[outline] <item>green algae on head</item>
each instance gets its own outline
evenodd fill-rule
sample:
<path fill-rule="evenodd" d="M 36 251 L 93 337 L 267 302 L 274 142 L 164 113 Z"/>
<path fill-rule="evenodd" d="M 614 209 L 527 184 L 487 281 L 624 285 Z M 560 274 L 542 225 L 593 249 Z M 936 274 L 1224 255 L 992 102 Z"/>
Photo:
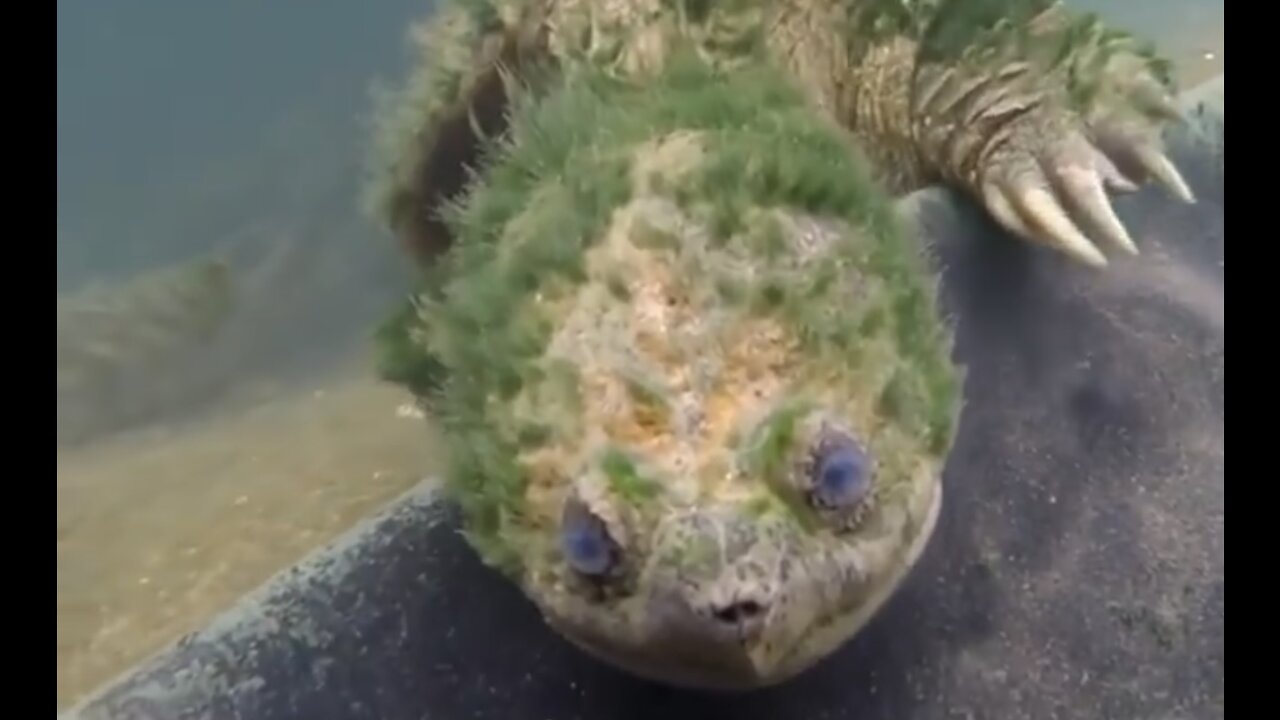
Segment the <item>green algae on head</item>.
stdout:
<path fill-rule="evenodd" d="M 761 62 L 716 71 L 690 53 L 676 53 L 641 86 L 586 66 L 569 66 L 556 84 L 518 96 L 507 134 L 490 148 L 482 171 L 446 217 L 455 241 L 405 334 L 420 360 L 446 372 L 431 400 L 452 454 L 447 487 L 463 508 L 469 536 L 486 560 L 512 575 L 570 640 L 633 671 L 675 682 L 737 687 L 775 682 L 802 669 L 848 637 L 886 597 L 921 551 L 940 504 L 939 472 L 953 433 L 959 387 L 945 328 L 935 315 L 932 271 L 898 226 L 890 204 L 847 139 L 815 113 L 786 79 Z"/>
<path fill-rule="evenodd" d="M 888 195 L 940 181 L 969 193 L 1008 231 L 1098 269 L 1109 261 L 1083 230 L 1132 256 L 1138 251 L 1105 195 L 1155 179 L 1187 201 L 1191 194 L 1159 145 L 1170 85 L 1159 60 L 1130 37 L 1048 0 L 736 0 L 716 3 L 661 0 L 470 0 L 443 9 L 418 71 L 381 128 L 382 152 L 372 187 L 382 218 L 417 256 L 435 261 L 416 306 L 384 327 L 385 370 L 432 402 L 451 444 L 450 490 L 464 510 L 469 536 L 484 558 L 519 583 L 564 636 L 617 665 L 677 684 L 745 688 L 778 682 L 821 659 L 854 634 L 909 570 L 933 529 L 941 498 L 939 474 L 954 433 L 959 380 L 948 360 L 947 332 L 935 313 L 932 271 L 895 225 Z"/>

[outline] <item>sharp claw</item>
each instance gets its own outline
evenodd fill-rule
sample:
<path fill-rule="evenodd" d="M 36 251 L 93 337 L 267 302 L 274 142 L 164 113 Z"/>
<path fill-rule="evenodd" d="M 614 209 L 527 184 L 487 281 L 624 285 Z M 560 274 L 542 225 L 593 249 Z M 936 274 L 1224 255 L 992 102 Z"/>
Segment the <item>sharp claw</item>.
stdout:
<path fill-rule="evenodd" d="M 1134 150 L 1134 158 L 1162 184 L 1177 197 L 1188 204 L 1195 203 L 1195 198 L 1189 187 L 1169 159 L 1164 154 L 1152 147 L 1143 145 Z"/>
<path fill-rule="evenodd" d="M 1094 150 L 1094 165 L 1106 186 L 1114 191 L 1128 193 L 1136 192 L 1139 188 L 1137 184 L 1124 176 L 1110 159 L 1104 154 Z"/>
<path fill-rule="evenodd" d="M 1044 229 L 1052 243 L 1072 257 L 1093 267 L 1104 267 L 1108 264 L 1105 257 L 1073 224 L 1050 193 L 1039 187 L 1021 188 L 1012 193 L 1015 205 L 1021 209 L 1022 213 Z"/>
<path fill-rule="evenodd" d="M 1139 190 L 1139 186 L 1121 174 L 1118 171 L 1113 174 L 1103 173 L 1103 179 L 1109 189 L 1114 191 L 1124 193 L 1132 193 Z"/>
<path fill-rule="evenodd" d="M 985 183 L 982 189 L 984 203 L 995 219 L 1009 230 L 1029 240 L 1033 240 L 1036 236 L 1034 232 L 1021 218 L 1001 189 L 993 183 Z"/>
<path fill-rule="evenodd" d="M 1100 179 L 1094 172 L 1078 167 L 1068 167 L 1059 170 L 1057 174 L 1068 196 L 1079 206 L 1081 210 L 1092 222 L 1096 223 L 1107 239 L 1131 255 L 1138 255 L 1139 251 L 1123 224 L 1115 213 L 1103 189 Z"/>

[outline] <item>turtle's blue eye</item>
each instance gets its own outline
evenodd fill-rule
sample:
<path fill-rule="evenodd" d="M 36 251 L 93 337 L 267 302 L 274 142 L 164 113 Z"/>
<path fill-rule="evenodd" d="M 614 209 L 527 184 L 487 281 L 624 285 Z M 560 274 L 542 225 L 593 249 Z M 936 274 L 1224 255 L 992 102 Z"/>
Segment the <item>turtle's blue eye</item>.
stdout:
<path fill-rule="evenodd" d="M 618 561 L 619 547 L 609 535 L 606 525 L 578 500 L 571 500 L 566 503 L 562 517 L 560 532 L 560 548 L 567 562 L 575 571 L 587 576 L 601 576 L 607 574 Z"/>
<path fill-rule="evenodd" d="M 846 508 L 857 504 L 866 498 L 871 488 L 871 472 L 869 460 L 858 444 L 846 435 L 825 438 L 813 455 L 810 495 L 813 502 L 818 506 L 833 509 Z"/>

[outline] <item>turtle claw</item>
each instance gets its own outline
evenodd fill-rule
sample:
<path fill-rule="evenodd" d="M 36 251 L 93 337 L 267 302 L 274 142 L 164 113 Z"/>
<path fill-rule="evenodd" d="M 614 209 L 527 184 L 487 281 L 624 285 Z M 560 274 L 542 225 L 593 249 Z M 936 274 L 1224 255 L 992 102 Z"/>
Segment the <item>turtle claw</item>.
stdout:
<path fill-rule="evenodd" d="M 1095 245 L 1072 227 L 1069 221 L 1063 224 L 1061 214 L 1051 199 L 1045 200 L 1042 192 L 1031 189 L 1007 192 L 996 184 L 987 184 L 983 189 L 983 200 L 987 209 L 997 222 L 1013 233 L 1029 241 L 1039 242 L 1053 246 L 1079 262 L 1095 267 L 1105 267 L 1108 261 Z M 1023 213 L 1040 220 L 1040 225 L 1051 225 L 1053 229 L 1046 231 L 1039 231 L 1025 219 Z M 1021 212 L 1011 197 L 1017 197 Z"/>
<path fill-rule="evenodd" d="M 1099 246 L 1130 256 L 1139 255 L 1138 247 L 1113 208 L 1109 193 L 1132 193 L 1148 182 L 1160 185 L 1182 202 L 1195 203 L 1194 193 L 1164 151 L 1160 137 L 1166 124 L 1182 120 L 1165 63 L 1129 34 L 1107 27 L 1092 16 L 1067 12 L 1063 3 L 1052 1 L 1028 22 L 998 24 L 961 58 L 949 59 L 943 51 L 919 76 L 921 84 L 911 106 L 923 156 L 942 176 L 972 191 L 997 223 L 1028 241 L 1052 247 L 1087 265 L 1100 268 L 1109 264 Z M 1029 49 L 1038 42 L 1054 52 Z"/>
<path fill-rule="evenodd" d="M 1005 228 L 1028 241 L 1051 246 L 1092 267 L 1105 267 L 1108 262 L 1096 243 L 1100 242 L 1129 256 L 1139 255 L 1139 249 L 1112 206 L 1108 191 L 1123 193 L 1137 191 L 1139 182 L 1151 177 L 1181 201 L 1195 203 L 1194 195 L 1171 160 L 1153 144 L 1129 142 L 1108 155 L 1085 139 L 1084 133 L 1073 129 L 1065 133 L 1052 130 L 1063 123 L 1045 122 L 1030 125 L 1011 135 L 1005 145 L 990 155 L 980 174 L 980 200 L 992 217 Z M 1124 164 L 1124 172 L 1118 169 L 1113 159 Z M 1046 149 L 1045 138 L 1052 138 Z"/>
<path fill-rule="evenodd" d="M 1165 187 L 1176 197 L 1186 203 L 1191 204 L 1195 202 L 1194 195 L 1181 175 L 1173 164 L 1165 154 L 1148 145 L 1143 145 L 1136 149 L 1134 153 L 1135 160 L 1161 184 Z"/>
<path fill-rule="evenodd" d="M 1081 213 L 1093 223 L 1112 245 L 1131 255 L 1138 255 L 1139 251 L 1123 224 L 1115 213 L 1103 188 L 1103 180 L 1097 173 L 1075 167 L 1067 167 L 1058 173 L 1065 193 L 1079 209 Z"/>
<path fill-rule="evenodd" d="M 1033 115 L 1019 121 L 1020 127 L 1007 129 L 976 174 L 982 202 L 995 220 L 1021 238 L 1056 248 L 1088 266 L 1105 267 L 1109 262 L 1095 243 L 1099 241 L 1129 256 L 1139 255 L 1139 249 L 1112 206 L 1108 191 L 1119 193 L 1135 192 L 1141 183 L 1151 179 L 1184 203 L 1195 203 L 1194 193 L 1148 129 L 1145 133 L 1100 131 L 1070 113 L 1050 107 L 1037 117 Z"/>
<path fill-rule="evenodd" d="M 1118 170 L 1109 157 L 1089 142 L 1080 130 L 1054 131 L 1054 127 L 1063 128 L 1062 122 L 1029 125 L 1010 135 L 1007 143 L 992 154 L 982 172 L 981 201 L 994 219 L 1011 232 L 1029 241 L 1052 247 L 1089 266 L 1106 267 L 1109 261 L 1099 248 L 1100 243 L 1132 257 L 1139 254 L 1138 247 L 1112 207 L 1107 191 L 1130 192 L 1137 190 L 1139 185 Z M 1045 138 L 1053 138 L 1046 148 Z"/>
<path fill-rule="evenodd" d="M 1090 266 L 1104 267 L 1109 263 L 1102 253 L 1075 225 L 1052 194 L 1044 188 L 1032 186 L 1020 188 L 1011 193 L 1014 206 L 1036 231 L 1033 237 L 1066 253 L 1073 258 Z"/>

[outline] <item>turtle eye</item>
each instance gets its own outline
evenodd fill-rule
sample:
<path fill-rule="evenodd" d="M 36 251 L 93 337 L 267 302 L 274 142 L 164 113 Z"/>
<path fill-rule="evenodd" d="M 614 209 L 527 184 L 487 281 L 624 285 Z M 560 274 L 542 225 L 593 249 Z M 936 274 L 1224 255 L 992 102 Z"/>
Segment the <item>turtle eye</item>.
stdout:
<path fill-rule="evenodd" d="M 818 508 L 835 510 L 855 507 L 866 499 L 871 490 L 872 476 L 869 459 L 864 451 L 852 437 L 842 432 L 825 433 L 814 449 L 810 466 L 809 491 L 810 502 Z"/>
<path fill-rule="evenodd" d="M 570 567 L 580 574 L 592 577 L 601 577 L 610 573 L 620 562 L 621 549 L 611 536 L 605 523 L 583 503 L 575 498 L 571 498 L 566 503 L 563 510 L 559 537 L 560 549 Z"/>

